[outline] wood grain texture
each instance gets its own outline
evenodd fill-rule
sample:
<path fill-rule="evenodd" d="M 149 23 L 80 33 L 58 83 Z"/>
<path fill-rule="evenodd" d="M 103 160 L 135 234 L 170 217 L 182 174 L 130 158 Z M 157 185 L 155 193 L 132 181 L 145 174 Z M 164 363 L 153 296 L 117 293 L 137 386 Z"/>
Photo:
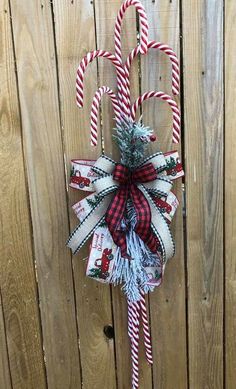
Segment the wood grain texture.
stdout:
<path fill-rule="evenodd" d="M 61 111 L 66 160 L 69 162 L 72 158 L 86 158 L 96 159 L 101 151 L 100 140 L 97 147 L 90 147 L 90 114 L 92 98 L 97 88 L 97 66 L 96 61 L 88 66 L 85 77 L 84 86 L 84 108 L 79 110 L 75 103 L 75 83 L 76 71 L 80 61 L 87 52 L 96 49 L 93 4 L 85 0 L 81 2 L 54 1 L 54 9 L 59 75 Z M 81 359 L 83 388 L 116 388 L 114 348 L 114 342 L 105 337 L 103 330 L 105 325 L 112 325 L 111 299 L 109 287 L 85 276 L 86 264 L 81 260 L 88 256 L 89 250 L 87 245 L 73 259 L 74 279 L 76 290 L 76 301 Z M 81 192 L 70 189 L 68 193 L 70 206 L 84 197 Z M 70 208 L 70 221 L 72 229 L 78 222 Z"/>
<path fill-rule="evenodd" d="M 188 279 L 188 301 L 189 363 L 190 387 L 198 389 L 207 388 L 222 389 L 223 385 L 223 145 L 223 15 L 223 1 L 214 1 L 208 2 L 183 0 L 183 41 L 185 113 L 185 142 L 187 185 L 187 243 Z"/>
<path fill-rule="evenodd" d="M 7 340 L 1 339 L 1 358 L 6 358 L 6 340 L 8 351 L 10 372 L 13 388 L 22 389 L 29 389 L 35 387 L 42 389 L 46 388 L 38 309 L 37 290 L 34 271 L 34 263 L 31 239 L 31 224 L 28 206 L 27 189 L 25 178 L 22 148 L 21 129 L 18 105 L 15 69 L 9 7 L 7 1 L 0 1 L 1 54 L 0 59 L 0 107 L 0 155 L 1 159 L 0 172 L 0 196 L 1 200 L 0 211 L 0 222 L 1 226 L 0 235 L 1 244 L 0 257 L 0 284 L 2 300 L 2 305 L 0 311 L 4 310 L 4 324 L 1 311 L 1 333 L 4 325 Z M 5 359 L 4 366 L 5 372 L 1 379 L 1 388 L 6 389 L 11 388 L 7 361 Z"/>
<path fill-rule="evenodd" d="M 112 288 L 112 295 L 115 335 L 116 347 L 116 357 L 117 379 L 118 388 L 127 388 L 130 386 L 131 378 L 130 347 L 127 331 L 127 305 L 126 300 L 119 286 Z M 114 36 L 115 20 L 122 1 L 118 0 L 108 2 L 105 0 L 95 0 L 95 7 L 96 25 L 97 47 L 108 50 L 114 53 Z M 114 113 L 110 104 L 104 99 L 101 105 L 102 109 L 103 136 L 104 138 L 105 154 L 109 155 L 118 160 L 119 154 L 112 136 L 114 125 Z M 122 52 L 123 60 L 125 60 L 129 53 L 137 44 L 136 17 L 135 7 L 131 7 L 126 11 L 122 26 Z M 108 86 L 117 92 L 116 72 L 110 63 L 104 61 L 98 63 L 99 79 L 100 86 L 104 85 Z M 143 344 L 143 340 L 141 335 L 140 344 L 139 362 L 140 368 L 140 388 L 150 389 L 152 385 L 151 367 L 146 362 Z M 138 62 L 132 68 L 130 80 L 131 82 L 131 96 L 137 98 L 139 94 Z"/>
<path fill-rule="evenodd" d="M 70 206 L 85 196 L 68 187 L 69 162 L 73 158 L 96 158 L 101 154 L 102 134 L 105 154 L 118 158 L 118 151 L 112 138 L 113 119 L 114 115 L 109 98 L 103 97 L 98 147 L 90 147 L 90 113 L 92 98 L 98 86 L 107 85 L 116 91 L 116 73 L 109 61 L 101 58 L 88 66 L 85 77 L 84 108 L 78 109 L 75 102 L 75 81 L 77 66 L 86 53 L 97 48 L 114 51 L 114 26 L 116 14 L 123 0 L 34 0 L 0 0 L 0 199 L 0 259 L 0 389 L 130 389 L 131 371 L 129 340 L 127 334 L 127 310 L 126 299 L 119 286 L 112 288 L 85 277 L 86 262 L 82 260 L 88 256 L 89 244 L 74 258 L 64 244 L 70 232 L 78 222 Z M 147 11 L 150 28 L 149 38 L 168 44 L 178 53 L 183 55 L 183 107 L 185 122 L 183 150 L 186 168 L 187 218 L 186 233 L 183 237 L 183 218 L 180 205 L 171 227 L 176 242 L 177 254 L 167 265 L 162 286 L 150 295 L 149 301 L 154 360 L 153 369 L 147 365 L 141 338 L 140 367 L 140 389 L 234 389 L 236 380 L 236 316 L 235 312 L 236 294 L 235 238 L 236 234 L 234 201 L 236 188 L 235 167 L 236 144 L 235 137 L 235 32 L 236 5 L 231 0 L 140 0 Z M 166 54 L 150 50 L 148 57 L 143 56 L 132 65 L 131 80 L 132 101 L 142 92 L 155 89 L 171 94 L 171 66 Z M 159 141 L 150 146 L 150 151 L 176 149 L 171 143 L 171 110 L 165 103 L 152 99 L 142 105 L 143 122 L 154 129 Z M 124 58 L 136 44 L 136 10 L 131 6 L 125 17 L 122 37 Z M 114 327 L 115 339 L 108 339 L 103 331 L 106 324 Z M 174 190 L 180 201 L 182 197 L 181 182 L 176 181 Z M 222 81 L 225 71 L 225 137 L 223 111 L 224 86 Z M 183 41 L 182 54 L 179 39 L 180 31 L 182 25 Z M 225 52 L 225 69 L 222 61 Z M 177 150 L 182 154 L 181 144 Z"/>
<path fill-rule="evenodd" d="M 235 35 L 236 31 L 235 19 L 236 17 L 236 3 L 226 0 L 225 3 L 225 278 L 225 309 L 225 349 L 226 369 L 225 373 L 227 389 L 233 389 L 236 381 L 236 341 L 235 337 L 236 329 L 236 313 L 235 309 L 236 301 L 236 263 L 235 259 L 236 245 L 236 210 L 235 206 L 236 180 L 235 171 L 234 167 L 236 163 L 236 144 L 235 131 L 236 87 L 235 74 L 236 58 L 234 53 L 236 41 Z"/>
<path fill-rule="evenodd" d="M 177 388 L 182 389 L 187 388 L 187 359 L 185 305 L 185 278 L 183 240 L 182 193 L 181 180 L 177 180 L 174 185 L 173 190 L 180 201 L 179 207 L 172 223 L 171 228 L 176 245 L 176 253 L 174 258 L 167 264 L 162 285 L 155 292 L 150 294 L 150 307 L 152 338 L 154 359 L 153 372 L 154 378 L 153 387 L 167 389 Z M 152 2 L 143 0 L 143 4 L 147 10 L 150 29 L 149 38 L 169 45 L 179 56 L 179 1 L 168 2 L 164 1 Z M 158 147 L 164 152 L 177 148 L 181 157 L 181 147 L 172 144 L 172 116 L 170 108 L 167 104 L 152 98 L 143 104 L 142 111 L 144 123 L 151 126 L 158 138 L 158 142 L 153 143 L 152 150 L 156 151 Z M 150 50 L 148 56 L 141 58 L 142 71 L 141 82 L 142 93 L 151 90 L 160 90 L 172 95 L 171 86 L 171 65 L 167 55 L 156 50 Z M 174 99 L 179 105 L 179 98 Z"/>
<path fill-rule="evenodd" d="M 8 354 L 7 346 L 6 331 L 5 326 L 3 309 L 2 302 L 2 297 L 0 292 L 0 351 L 1 349 L 0 358 L 0 387 L 3 388 L 8 389 L 12 389 L 11 378 L 11 377 Z"/>
<path fill-rule="evenodd" d="M 66 203 L 64 167 L 58 104 L 58 95 L 51 9 L 50 2 L 44 1 L 29 2 L 25 0 L 20 2 L 13 0 L 11 2 L 14 39 L 16 54 L 19 88 L 19 94 L 23 131 L 25 157 L 27 169 L 34 238 L 34 244 L 39 290 L 39 294 L 48 385 L 49 389 L 74 388 L 80 388 L 81 382 L 79 363 L 78 343 L 76 327 L 73 284 L 70 253 L 64 245 L 68 235 L 68 217 Z"/>

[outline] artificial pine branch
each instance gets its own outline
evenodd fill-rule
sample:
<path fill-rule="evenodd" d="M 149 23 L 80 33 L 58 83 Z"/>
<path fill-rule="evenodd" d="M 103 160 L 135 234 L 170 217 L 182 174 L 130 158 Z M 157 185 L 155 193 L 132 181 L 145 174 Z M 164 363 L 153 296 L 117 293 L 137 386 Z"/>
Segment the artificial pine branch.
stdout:
<path fill-rule="evenodd" d="M 136 168 L 137 166 L 141 164 L 145 156 L 147 145 L 153 135 L 153 131 L 148 127 L 143 126 L 140 121 L 137 123 L 133 122 L 131 119 L 123 118 L 122 122 L 121 127 L 113 129 L 116 131 L 116 135 L 113 136 L 118 144 L 121 154 L 121 163 L 130 168 L 131 170 Z"/>

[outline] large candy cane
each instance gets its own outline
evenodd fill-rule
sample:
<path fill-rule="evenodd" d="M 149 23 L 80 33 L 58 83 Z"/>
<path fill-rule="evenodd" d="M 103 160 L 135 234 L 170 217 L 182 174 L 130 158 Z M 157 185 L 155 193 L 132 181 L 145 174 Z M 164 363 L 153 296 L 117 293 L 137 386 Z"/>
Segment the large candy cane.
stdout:
<path fill-rule="evenodd" d="M 135 6 L 140 18 L 140 44 L 137 48 L 141 54 L 147 54 L 148 32 L 148 25 L 147 16 L 145 10 L 143 6 L 139 0 L 126 0 L 122 5 L 118 13 L 115 24 L 115 53 L 116 57 L 122 65 L 121 37 L 121 26 L 126 10 L 131 6 Z M 130 111 L 130 103 L 127 99 L 130 94 L 130 92 L 126 90 L 127 83 L 125 77 L 118 75 L 117 80 L 118 91 L 118 95 L 120 102 L 123 107 L 124 113 L 129 115 Z"/>
<path fill-rule="evenodd" d="M 172 49 L 167 45 L 154 41 L 149 41 L 148 44 L 148 49 L 153 48 L 151 49 L 156 49 L 164 52 L 168 55 L 172 64 L 172 92 L 175 96 L 179 94 L 180 86 L 180 80 L 179 73 L 180 75 L 179 63 L 178 59 L 176 55 Z M 132 62 L 138 54 L 139 52 L 138 47 L 137 47 L 132 50 L 127 59 L 125 65 L 125 70 L 127 86 L 127 104 L 130 104 L 130 70 Z"/>
<path fill-rule="evenodd" d="M 116 68 L 118 77 L 125 77 L 124 74 L 124 70 L 118 59 L 111 53 L 107 51 L 101 50 L 95 50 L 97 51 L 90 52 L 84 57 L 80 63 L 80 64 L 77 71 L 76 86 L 76 100 L 77 104 L 79 107 L 83 107 L 84 89 L 83 80 L 84 82 L 84 74 L 89 63 L 91 63 L 94 59 L 98 57 L 102 57 L 106 58 L 111 61 Z M 124 91 L 125 89 L 125 84 L 124 86 Z"/>
<path fill-rule="evenodd" d="M 134 103 L 131 108 L 131 116 L 134 121 L 135 117 L 138 108 L 142 103 L 144 101 L 149 99 L 153 97 L 159 98 L 164 101 L 168 102 L 172 110 L 173 116 L 173 143 L 179 143 L 180 137 L 180 112 L 178 107 L 175 101 L 168 95 L 160 91 L 158 92 L 152 91 L 144 93 L 141 97 L 140 95 L 137 100 Z"/>
<path fill-rule="evenodd" d="M 93 99 L 91 111 L 91 143 L 92 147 L 97 145 L 98 124 L 99 106 L 101 99 L 104 94 L 108 94 L 111 99 L 115 115 L 117 126 L 118 128 L 120 125 L 121 120 L 120 117 L 120 106 L 116 96 L 113 92 L 109 87 L 105 86 L 101 87 L 97 90 Z"/>

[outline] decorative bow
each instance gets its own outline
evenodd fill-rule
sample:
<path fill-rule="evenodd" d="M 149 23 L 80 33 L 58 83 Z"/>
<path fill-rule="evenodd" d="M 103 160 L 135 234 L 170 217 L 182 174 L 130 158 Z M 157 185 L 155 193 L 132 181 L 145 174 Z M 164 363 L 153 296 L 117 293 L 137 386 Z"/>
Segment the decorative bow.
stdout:
<path fill-rule="evenodd" d="M 122 258 L 127 256 L 126 231 L 120 227 L 122 220 L 125 216 L 125 212 L 128 198 L 131 198 L 136 214 L 136 225 L 134 230 L 153 253 L 156 253 L 159 245 L 157 238 L 151 229 L 151 210 L 148 201 L 141 190 L 136 186 L 140 183 L 144 184 L 145 183 L 155 181 L 157 178 L 157 173 L 153 164 L 149 162 L 133 171 L 121 164 L 116 164 L 113 174 L 113 179 L 119 183 L 120 185 L 106 213 L 105 220 L 114 241 L 119 248 L 120 246 Z"/>
<path fill-rule="evenodd" d="M 153 200 L 152 195 L 161 197 L 163 196 L 167 197 L 172 187 L 172 180 L 165 175 L 166 161 L 163 153 L 159 152 L 145 159 L 141 165 L 131 172 L 123 165 L 117 163 L 105 155 L 101 156 L 95 163 L 92 169 L 98 176 L 93 182 L 94 189 L 97 193 L 98 201 L 87 216 L 82 223 L 78 225 L 69 238 L 67 244 L 72 250 L 74 254 L 78 252 L 100 224 L 105 220 L 115 243 L 120 247 L 122 255 L 127 256 L 127 252 L 125 232 L 121 227 L 121 221 L 124 216 L 127 201 L 130 195 L 134 207 L 136 212 L 137 223 L 136 221 L 135 231 L 150 249 L 154 253 L 160 244 L 164 262 L 174 255 L 174 245 L 168 224 Z"/>

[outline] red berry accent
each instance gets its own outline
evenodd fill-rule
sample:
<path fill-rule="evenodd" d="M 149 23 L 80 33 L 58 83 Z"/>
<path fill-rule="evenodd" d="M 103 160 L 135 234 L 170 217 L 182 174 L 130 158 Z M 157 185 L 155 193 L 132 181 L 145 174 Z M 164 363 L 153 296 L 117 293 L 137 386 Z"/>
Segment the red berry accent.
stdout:
<path fill-rule="evenodd" d="M 151 143 L 152 142 L 156 141 L 156 139 L 157 139 L 155 135 L 151 135 L 150 138 Z"/>

